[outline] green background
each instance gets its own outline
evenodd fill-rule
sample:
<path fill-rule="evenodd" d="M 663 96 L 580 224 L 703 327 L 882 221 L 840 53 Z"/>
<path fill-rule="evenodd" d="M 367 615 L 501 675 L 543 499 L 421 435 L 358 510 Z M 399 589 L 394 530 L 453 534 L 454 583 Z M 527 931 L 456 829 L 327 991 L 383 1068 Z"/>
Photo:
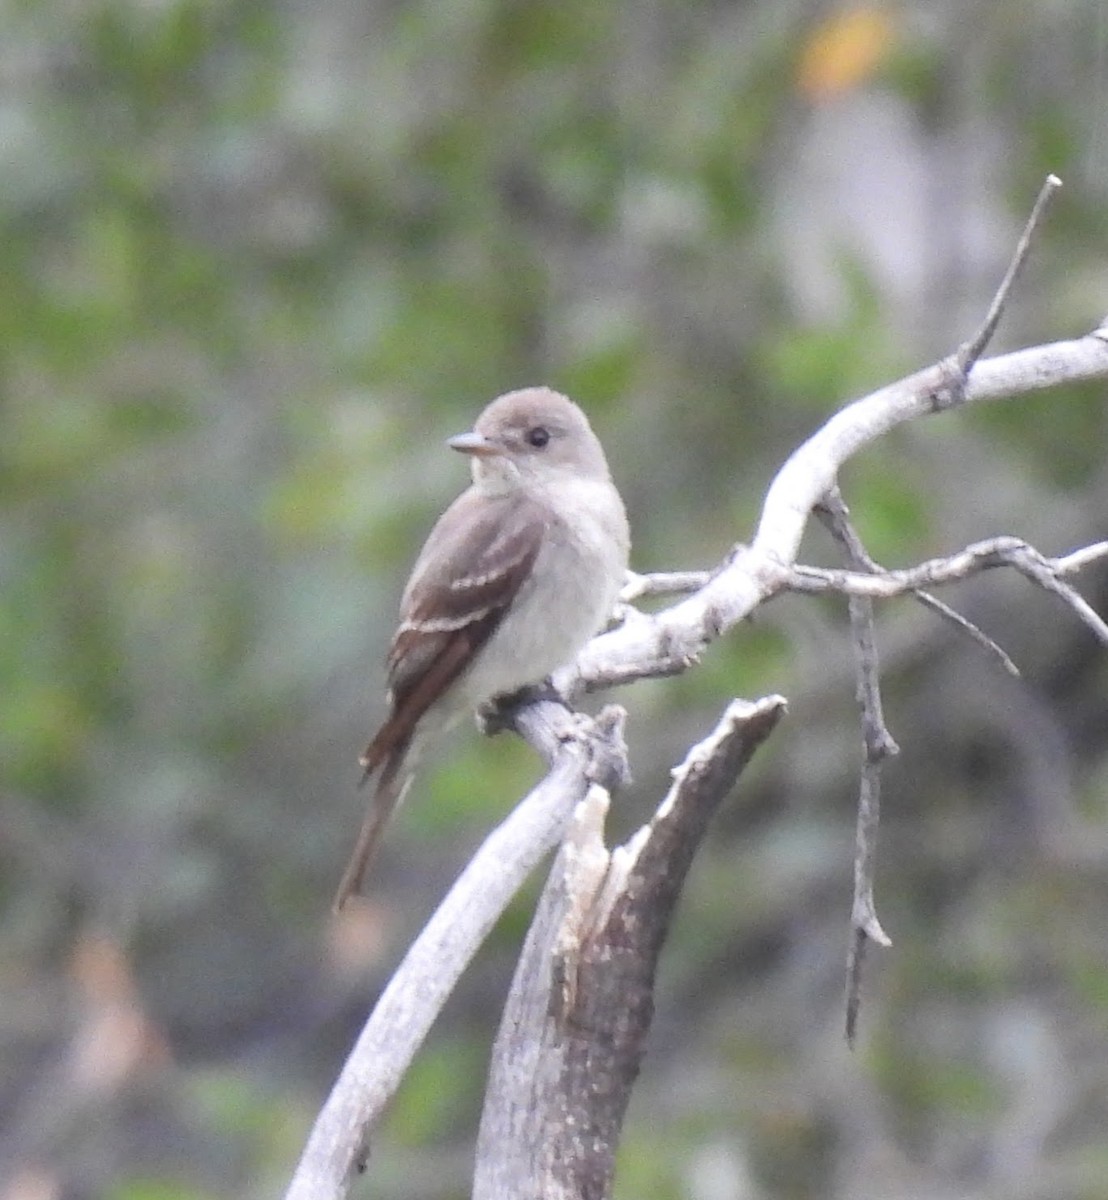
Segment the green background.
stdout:
<path fill-rule="evenodd" d="M 420 780 L 378 860 L 366 905 L 336 924 L 327 907 L 360 815 L 356 756 L 382 710 L 382 661 L 406 569 L 436 513 L 465 484 L 465 465 L 442 446 L 498 391 L 541 381 L 573 394 L 589 411 L 629 505 L 637 570 L 711 566 L 753 530 L 766 486 L 789 451 L 842 403 L 951 350 L 977 327 L 1046 171 L 1065 179 L 993 349 L 1082 334 L 1108 310 L 1108 16 L 1095 0 L 872 4 L 565 0 L 9 2 L 0 17 L 0 1197 L 200 1200 L 281 1194 L 316 1112 L 376 994 L 474 845 L 539 774 L 526 746 L 465 731 Z M 1015 683 L 963 638 L 906 600 L 879 611 L 888 721 L 904 752 L 888 766 L 877 904 L 895 948 L 872 958 L 858 1052 L 842 1046 L 842 997 L 859 739 L 842 602 L 781 599 L 723 640 L 686 676 L 623 689 L 636 785 L 615 802 L 613 837 L 645 820 L 689 743 L 708 730 L 731 696 L 783 692 L 791 712 L 704 845 L 663 962 L 652 1047 L 629 1114 L 616 1195 L 668 1200 L 1100 1198 L 1108 1173 L 1108 657 L 1064 606 L 996 572 L 944 594 L 1006 646 L 1025 672 Z M 849 466 L 842 487 L 873 555 L 900 566 L 1003 532 L 1055 554 L 1105 535 L 1104 390 L 1097 384 L 947 415 L 895 433 Z M 449 1004 L 378 1135 L 367 1194 L 445 1200 L 465 1196 L 491 1032 L 535 893 L 515 904 Z M 1104 570 L 1081 581 L 1090 602 L 1108 612 Z M 804 557 L 832 563 L 834 550 L 813 530 Z"/>

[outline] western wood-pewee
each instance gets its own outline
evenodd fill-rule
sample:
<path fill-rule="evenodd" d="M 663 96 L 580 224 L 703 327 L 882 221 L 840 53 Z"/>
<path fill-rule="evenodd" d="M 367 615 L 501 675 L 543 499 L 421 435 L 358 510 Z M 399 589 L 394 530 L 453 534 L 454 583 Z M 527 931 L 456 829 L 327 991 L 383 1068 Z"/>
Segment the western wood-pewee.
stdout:
<path fill-rule="evenodd" d="M 387 656 L 390 714 L 360 758 L 366 778 L 379 771 L 376 789 L 334 902 L 336 911 L 358 890 L 386 822 L 408 785 L 424 743 L 485 702 L 539 682 L 568 661 L 607 623 L 626 573 L 630 533 L 622 501 L 611 480 L 604 453 L 583 412 L 565 396 L 539 386 L 508 393 L 493 401 L 480 415 L 472 432 L 450 439 L 449 446 L 471 457 L 472 486 L 453 502 L 436 523 L 417 560 L 400 602 L 400 621 Z"/>

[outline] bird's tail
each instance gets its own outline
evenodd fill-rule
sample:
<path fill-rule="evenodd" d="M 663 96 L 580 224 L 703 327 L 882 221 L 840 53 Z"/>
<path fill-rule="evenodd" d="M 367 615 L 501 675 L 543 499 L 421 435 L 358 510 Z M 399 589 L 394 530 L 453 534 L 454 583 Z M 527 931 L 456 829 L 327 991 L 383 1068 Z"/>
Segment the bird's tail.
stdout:
<path fill-rule="evenodd" d="M 340 882 L 333 904 L 333 912 L 339 912 L 350 897 L 359 891 L 389 818 L 402 799 L 412 779 L 413 763 L 407 747 L 397 747 L 385 761 L 372 798 L 368 806 L 353 852 Z M 375 766 L 367 764 L 362 783 L 366 782 Z"/>

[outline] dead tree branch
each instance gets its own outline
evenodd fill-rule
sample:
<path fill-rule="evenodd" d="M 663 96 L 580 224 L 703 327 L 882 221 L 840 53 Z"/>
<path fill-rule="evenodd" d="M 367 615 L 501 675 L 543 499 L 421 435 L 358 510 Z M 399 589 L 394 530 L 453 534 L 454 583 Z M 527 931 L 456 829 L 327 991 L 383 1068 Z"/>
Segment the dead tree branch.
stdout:
<path fill-rule="evenodd" d="M 876 573 L 867 574 L 799 565 L 793 568 L 785 590 L 807 593 L 836 593 L 874 599 L 889 598 L 967 579 L 984 571 L 1005 566 L 1015 570 L 1033 583 L 1062 599 L 1101 642 L 1108 645 L 1108 624 L 1066 580 L 1096 561 L 1108 557 L 1108 542 L 1095 543 L 1059 557 L 1048 558 L 1019 538 L 1003 536 L 975 543 L 947 557 L 933 559 L 903 570 L 878 569 Z"/>
<path fill-rule="evenodd" d="M 877 840 L 880 817 L 881 767 L 886 759 L 900 752 L 885 723 L 881 698 L 878 655 L 872 599 L 850 594 L 848 604 L 856 674 L 856 696 L 861 716 L 863 751 L 855 839 L 854 886 L 847 967 L 846 1012 L 845 1029 L 848 1043 L 853 1046 L 861 1000 L 861 984 L 866 950 L 870 942 L 886 948 L 892 944 L 878 920 L 874 898 Z M 816 510 L 852 566 L 867 568 L 871 561 L 849 518 L 849 512 L 836 486 Z"/>
<path fill-rule="evenodd" d="M 315 1124 L 287 1194 L 288 1200 L 309 1200 L 345 1196 L 353 1179 L 365 1168 L 370 1133 L 458 979 L 500 915 L 540 859 L 560 841 L 572 811 L 595 780 L 608 787 L 623 779 L 626 769 L 622 737 L 623 711 L 612 706 L 592 723 L 550 701 L 532 703 L 517 715 L 520 726 L 551 764 L 549 773 L 482 845 L 398 967 L 369 1018 Z"/>
<path fill-rule="evenodd" d="M 756 534 L 750 545 L 738 547 L 697 592 L 656 614 L 627 622 L 593 640 L 573 666 L 556 676 L 561 691 L 569 697 L 645 678 L 681 672 L 697 660 L 706 648 L 767 600 L 791 587 L 792 569 L 809 514 L 836 481 L 839 471 L 854 455 L 901 424 L 947 410 L 935 397 L 949 391 L 950 368 L 940 362 L 856 401 L 838 412 L 788 458 L 769 488 Z M 978 361 L 958 403 L 966 405 L 1009 398 L 1060 385 L 1108 378 L 1108 327 L 1078 338 L 1026 349 Z M 926 587 L 935 582 L 922 577 L 915 586 Z"/>
<path fill-rule="evenodd" d="M 498 1200 L 510 1196 L 601 1200 L 610 1194 L 615 1152 L 632 1084 L 638 1073 L 652 1016 L 655 967 L 688 869 L 709 822 L 758 746 L 769 736 L 785 711 L 785 701 L 776 695 L 753 704 L 734 700 L 711 735 L 691 749 L 653 818 L 624 845 L 608 852 L 602 837 L 608 794 L 595 787 L 578 809 L 566 843 L 552 871 L 518 966 L 496 1043 L 479 1138 L 474 1200 Z"/>
<path fill-rule="evenodd" d="M 732 708 L 714 738 L 731 748 L 702 762 L 693 754 L 648 830 L 609 858 L 587 821 L 603 804 L 603 794 L 625 775 L 619 717 L 609 714 L 593 726 L 549 701 L 530 701 L 510 715 L 514 727 L 546 757 L 551 771 L 482 847 L 411 950 L 383 994 L 317 1121 L 287 1195 L 294 1200 L 339 1200 L 364 1162 L 370 1131 L 461 972 L 529 871 L 559 842 L 576 807 L 590 794 L 578 833 L 579 861 L 565 854 L 542 913 L 555 933 L 533 932 L 520 972 L 531 990 L 529 1020 L 538 1012 L 557 1052 L 531 1083 L 583 1087 L 590 1064 L 582 1040 L 601 1003 L 626 1004 L 626 997 L 608 987 L 606 972 L 617 970 L 647 990 L 672 905 L 706 818 L 758 742 L 744 728 L 751 711 Z M 631 681 L 684 671 L 713 641 L 783 591 L 834 591 L 871 600 L 937 585 L 998 565 L 1010 566 L 1061 598 L 1105 642 L 1108 626 L 1064 579 L 1108 552 L 1104 543 L 1049 560 L 1016 538 L 1000 538 L 901 572 L 820 571 L 795 565 L 798 548 L 811 511 L 834 489 L 840 469 L 852 456 L 900 424 L 959 407 L 1108 376 L 1108 330 L 1103 327 L 1085 336 L 978 361 L 995 325 L 992 309 L 982 331 L 956 354 L 844 407 L 790 456 L 771 483 L 752 544 L 735 548 L 713 572 L 633 577 L 623 599 L 693 592 L 649 617 L 628 606 L 621 625 L 594 640 L 554 682 L 566 698 Z M 641 1039 L 629 1038 L 604 1069 L 613 1090 L 573 1119 L 590 1122 L 577 1130 L 614 1139 L 641 1052 Z M 594 1148 L 592 1161 L 563 1140 L 554 1158 L 539 1165 L 547 1176 L 564 1182 L 596 1179 L 600 1190 L 550 1194 L 603 1196 L 615 1143 Z M 492 1089 L 517 1097 L 503 1119 L 490 1117 L 490 1129 L 516 1130 L 540 1111 L 511 1082 L 496 1074 Z M 1022 245 L 993 306 L 997 316 L 1027 250 Z M 776 698 L 756 707 L 767 736 L 781 710 Z M 502 1166 L 487 1159 L 481 1179 L 497 1181 Z M 621 961 L 620 938 L 629 938 L 638 960 Z M 558 1001 L 553 1013 L 543 1007 L 552 993 Z M 632 993 L 648 1004 L 649 991 Z M 510 1159 L 514 1146 L 498 1147 Z"/>

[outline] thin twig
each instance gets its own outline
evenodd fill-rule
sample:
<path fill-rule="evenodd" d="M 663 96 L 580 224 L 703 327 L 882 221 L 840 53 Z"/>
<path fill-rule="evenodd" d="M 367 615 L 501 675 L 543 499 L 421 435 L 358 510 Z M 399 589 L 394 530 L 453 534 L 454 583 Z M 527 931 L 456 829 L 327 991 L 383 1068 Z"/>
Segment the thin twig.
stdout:
<path fill-rule="evenodd" d="M 962 614 L 923 589 L 916 588 L 911 590 L 911 594 L 918 602 L 968 636 L 978 645 L 997 660 L 1003 669 L 1013 677 L 1020 678 L 1019 669 L 1007 653 L 981 629 Z M 859 538 L 855 537 L 852 544 L 852 552 L 855 566 L 873 575 L 887 575 L 885 568 L 870 556 Z"/>
<path fill-rule="evenodd" d="M 1072 608 L 1079 617 L 1103 643 L 1108 644 L 1108 625 L 1073 587 L 1060 578 L 1049 562 L 1027 545 L 1022 552 L 1013 552 L 1012 566 L 1031 581 L 1059 597 Z"/>
<path fill-rule="evenodd" d="M 1014 284 L 1029 254 L 1031 242 L 1051 197 L 1062 186 L 1059 178 L 1052 174 L 1046 178 L 1026 223 L 1006 272 L 993 297 L 982 325 L 970 339 L 960 345 L 956 351 L 939 362 L 935 367 L 936 378 L 929 392 L 932 412 L 943 411 L 965 403 L 971 373 L 995 333 Z"/>
<path fill-rule="evenodd" d="M 1021 539 L 1004 536 L 973 544 L 948 557 L 929 560 L 912 568 L 886 571 L 876 574 L 801 566 L 791 568 L 784 590 L 817 593 L 832 592 L 874 598 L 888 598 L 917 590 L 924 585 L 936 586 L 963 580 L 982 571 L 1003 566 L 1011 567 L 1039 586 L 1063 599 L 1100 641 L 1108 645 L 1108 623 L 1063 579 L 1094 562 L 1108 557 L 1108 542 L 1095 543 L 1058 558 L 1048 558 Z"/>
<path fill-rule="evenodd" d="M 862 718 L 863 750 L 856 829 L 851 933 L 848 951 L 845 1031 L 849 1046 L 854 1044 L 861 1001 L 862 971 L 868 941 L 887 947 L 892 943 L 881 926 L 874 902 L 874 882 L 880 811 L 881 767 L 885 759 L 898 753 L 898 747 L 885 725 L 880 690 L 880 678 L 872 599 L 851 594 L 848 604 L 856 670 L 856 695 Z M 849 519 L 849 512 L 836 485 L 815 510 L 855 568 L 872 561 Z"/>
<path fill-rule="evenodd" d="M 939 365 L 933 365 L 852 402 L 834 415 L 783 463 L 768 490 L 754 541 L 721 561 L 698 592 L 641 619 L 627 620 L 592 641 L 573 665 L 557 674 L 558 690 L 569 699 L 636 680 L 680 673 L 692 665 L 712 642 L 750 616 L 757 607 L 797 582 L 793 567 L 812 507 L 826 493 L 847 461 L 899 425 L 921 419 L 935 411 L 934 394 L 943 377 Z M 1108 379 L 1108 340 L 1103 333 L 1031 348 L 979 361 L 965 389 L 964 403 L 977 404 L 1029 393 L 1063 384 Z M 880 596 L 882 581 L 874 579 L 878 589 L 867 594 Z M 927 586 L 929 580 L 917 579 L 913 586 Z"/>
<path fill-rule="evenodd" d="M 917 589 L 911 593 L 919 603 L 953 625 L 998 661 L 1001 667 L 1013 678 L 1021 678 L 1021 672 L 1016 664 L 997 642 L 986 634 L 982 629 L 956 610 L 926 591 Z"/>
<path fill-rule="evenodd" d="M 956 360 L 963 375 L 967 377 L 994 335 L 1015 282 L 1027 259 L 1034 235 L 1053 196 L 1062 185 L 1062 181 L 1055 174 L 1049 174 L 1043 184 L 1020 237 L 1007 270 L 993 298 L 983 324 L 973 337 L 961 345 L 956 353 Z"/>

